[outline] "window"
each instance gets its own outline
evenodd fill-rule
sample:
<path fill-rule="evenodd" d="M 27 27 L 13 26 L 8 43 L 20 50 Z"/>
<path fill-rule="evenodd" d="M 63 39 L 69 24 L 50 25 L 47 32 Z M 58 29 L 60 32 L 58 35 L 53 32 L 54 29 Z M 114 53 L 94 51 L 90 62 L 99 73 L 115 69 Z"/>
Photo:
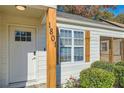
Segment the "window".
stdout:
<path fill-rule="evenodd" d="M 101 44 L 101 51 L 107 51 L 108 50 L 108 46 L 106 41 L 102 41 Z"/>
<path fill-rule="evenodd" d="M 79 61 L 83 61 L 84 59 L 84 32 L 80 30 L 73 30 L 61 28 L 60 30 L 59 37 L 59 42 L 60 40 L 59 45 L 59 61 L 62 62 L 68 62 Z"/>
<path fill-rule="evenodd" d="M 15 33 L 15 41 L 29 41 L 27 42 L 31 41 L 31 32 L 27 32 L 17 31 Z"/>

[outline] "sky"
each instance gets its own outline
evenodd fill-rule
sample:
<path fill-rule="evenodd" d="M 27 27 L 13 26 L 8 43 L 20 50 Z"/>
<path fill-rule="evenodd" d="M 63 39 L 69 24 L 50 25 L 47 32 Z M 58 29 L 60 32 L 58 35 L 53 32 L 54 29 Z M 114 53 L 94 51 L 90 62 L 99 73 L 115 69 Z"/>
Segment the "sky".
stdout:
<path fill-rule="evenodd" d="M 124 5 L 117 5 L 116 9 L 112 10 L 114 9 L 109 9 L 109 11 L 114 13 L 115 17 L 116 16 L 119 14 L 124 14 Z M 60 9 L 59 7 L 59 11 L 63 11 L 63 10 L 62 6 Z"/>
<path fill-rule="evenodd" d="M 111 10 L 111 8 L 109 11 L 113 12 L 115 16 L 116 16 L 121 13 L 123 13 L 124 15 L 124 5 L 118 5 L 116 9 L 115 10 Z"/>

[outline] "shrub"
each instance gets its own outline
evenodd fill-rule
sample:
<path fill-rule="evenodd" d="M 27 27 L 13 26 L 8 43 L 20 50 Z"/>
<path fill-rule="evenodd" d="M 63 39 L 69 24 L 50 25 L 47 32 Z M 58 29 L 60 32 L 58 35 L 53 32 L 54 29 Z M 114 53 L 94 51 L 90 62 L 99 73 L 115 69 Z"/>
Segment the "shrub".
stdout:
<path fill-rule="evenodd" d="M 123 87 L 121 86 L 122 84 L 121 83 L 123 79 L 122 79 L 124 76 L 124 67 L 122 66 L 115 66 L 114 69 L 115 67 L 114 72 L 114 74 L 116 78 L 116 82 L 115 85 L 119 87 Z"/>
<path fill-rule="evenodd" d="M 106 70 L 110 72 L 114 72 L 114 67 L 115 65 L 108 62 L 98 61 L 97 61 L 91 64 L 92 69 L 93 68 L 100 68 Z"/>
<path fill-rule="evenodd" d="M 124 66 L 124 61 L 119 61 L 121 62 L 118 62 L 114 65 L 120 66 Z"/>
<path fill-rule="evenodd" d="M 123 89 L 124 87 L 124 77 L 121 77 L 120 80 L 120 85 Z"/>
<path fill-rule="evenodd" d="M 67 82 L 65 84 L 64 83 L 62 87 L 67 88 L 76 88 L 80 87 L 79 84 L 80 86 L 79 82 L 80 81 L 71 76 L 68 80 L 67 78 Z"/>
<path fill-rule="evenodd" d="M 113 85 L 115 82 L 115 78 L 113 73 L 111 72 L 109 72 L 105 70 L 97 68 L 89 68 L 80 72 L 80 86 L 83 88 L 108 88 L 113 87 Z"/>

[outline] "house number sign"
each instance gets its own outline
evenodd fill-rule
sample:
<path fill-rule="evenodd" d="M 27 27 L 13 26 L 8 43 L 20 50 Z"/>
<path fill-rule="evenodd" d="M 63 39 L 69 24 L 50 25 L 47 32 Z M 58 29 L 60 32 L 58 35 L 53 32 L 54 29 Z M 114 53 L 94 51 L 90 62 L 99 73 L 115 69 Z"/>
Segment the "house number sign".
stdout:
<path fill-rule="evenodd" d="M 49 33 L 51 36 L 51 41 L 55 42 L 53 41 L 55 41 L 55 36 L 53 34 L 53 27 L 52 29 L 51 25 L 49 21 Z"/>

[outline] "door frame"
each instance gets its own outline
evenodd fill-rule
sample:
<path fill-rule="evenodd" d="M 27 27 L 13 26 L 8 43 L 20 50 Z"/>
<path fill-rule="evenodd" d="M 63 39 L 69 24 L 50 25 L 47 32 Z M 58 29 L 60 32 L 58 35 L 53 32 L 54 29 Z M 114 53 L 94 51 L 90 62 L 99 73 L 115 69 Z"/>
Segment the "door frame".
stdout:
<path fill-rule="evenodd" d="M 26 25 L 20 24 L 7 24 L 7 41 L 8 39 L 7 44 L 7 50 L 8 48 L 7 53 L 7 79 L 6 84 L 9 85 L 10 83 L 10 70 L 9 72 L 10 68 L 10 59 L 9 61 L 10 57 L 10 28 L 9 30 L 10 26 L 15 26 L 16 27 L 17 26 L 30 28 L 34 28 L 35 30 L 35 48 L 37 51 L 38 42 L 37 44 L 38 37 L 37 32 L 39 31 L 37 27 L 35 26 Z M 36 68 L 37 63 L 35 66 Z M 37 60 L 37 59 L 36 57 L 36 62 Z M 36 73 L 35 76 L 37 75 Z M 37 57 L 37 55 L 35 56 Z M 36 77 L 36 79 L 37 79 L 37 78 Z"/>

